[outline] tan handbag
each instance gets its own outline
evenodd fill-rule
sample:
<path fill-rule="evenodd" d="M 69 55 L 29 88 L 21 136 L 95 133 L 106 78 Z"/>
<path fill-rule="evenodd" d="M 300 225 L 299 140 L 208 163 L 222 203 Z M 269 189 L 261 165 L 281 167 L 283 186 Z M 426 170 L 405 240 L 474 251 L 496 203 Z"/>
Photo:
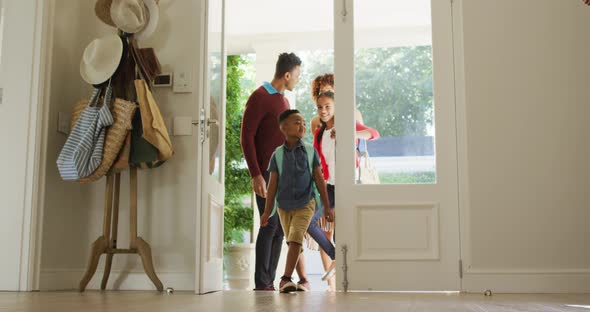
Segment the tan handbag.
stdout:
<path fill-rule="evenodd" d="M 358 170 L 358 179 L 357 183 L 362 184 L 380 184 L 380 178 L 377 170 L 372 162 L 368 151 L 367 140 L 363 139 L 364 147 L 364 152 L 360 153 L 359 165 Z"/>
<path fill-rule="evenodd" d="M 135 84 L 141 117 L 143 133 L 143 138 L 158 149 L 158 161 L 164 161 L 170 159 L 174 153 L 169 135 L 165 124 L 158 106 L 153 97 L 145 81 L 143 80 L 135 80 Z"/>
<path fill-rule="evenodd" d="M 135 40 L 131 37 L 130 47 L 130 51 L 137 66 L 138 72 L 141 79 L 136 79 L 134 83 L 141 116 L 141 121 L 143 133 L 142 136 L 146 141 L 155 147 L 158 151 L 157 161 L 162 162 L 171 158 L 174 153 L 171 141 L 164 121 L 158 106 L 150 90 L 150 79 L 146 65 L 140 53 Z"/>
<path fill-rule="evenodd" d="M 78 182 L 90 182 L 98 180 L 109 171 L 120 152 L 126 137 L 131 129 L 131 121 L 134 113 L 137 107 L 135 103 L 117 98 L 111 103 L 110 108 L 114 121 L 112 126 L 107 129 L 105 139 L 101 164 L 91 175 L 85 178 L 78 180 Z M 88 103 L 88 101 L 84 100 L 79 102 L 74 108 L 72 115 L 72 121 L 71 126 L 73 126 L 78 119 L 81 113 Z"/>

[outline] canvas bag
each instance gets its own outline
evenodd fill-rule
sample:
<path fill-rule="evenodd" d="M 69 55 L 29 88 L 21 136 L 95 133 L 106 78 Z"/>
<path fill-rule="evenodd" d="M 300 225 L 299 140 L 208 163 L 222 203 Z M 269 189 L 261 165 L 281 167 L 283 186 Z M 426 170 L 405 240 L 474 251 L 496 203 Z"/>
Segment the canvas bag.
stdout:
<path fill-rule="evenodd" d="M 132 127 L 131 122 L 137 106 L 135 103 L 118 98 L 115 98 L 109 106 L 109 108 L 113 117 L 113 123 L 106 131 L 102 160 L 99 167 L 89 176 L 78 180 L 78 182 L 92 182 L 97 180 L 104 176 L 112 169 L 115 162 L 123 149 L 124 151 L 126 137 L 128 136 Z M 72 121 L 74 122 L 78 119 L 79 113 L 79 106 L 74 109 L 74 113 L 72 115 Z M 80 106 L 83 102 L 79 104 Z"/>
<path fill-rule="evenodd" d="M 172 144 L 165 124 L 158 106 L 150 90 L 150 84 L 145 65 L 137 47 L 136 41 L 130 37 L 130 51 L 137 67 L 137 75 L 139 79 L 134 80 L 134 84 L 139 108 L 138 116 L 134 117 L 133 122 L 133 129 L 131 137 L 130 164 L 136 167 L 143 168 L 154 168 L 159 166 L 172 157 L 173 153 Z"/>
<path fill-rule="evenodd" d="M 100 94 L 100 89 L 95 89 L 90 100 L 81 113 L 70 133 L 65 144 L 60 153 L 57 160 L 57 166 L 62 179 L 68 181 L 73 181 L 90 176 L 101 164 L 105 137 L 107 127 L 113 124 L 113 118 L 109 108 L 108 104 L 112 95 L 110 84 L 104 97 L 105 103 L 101 108 L 98 105 Z"/>
<path fill-rule="evenodd" d="M 135 114 L 132 122 L 133 128 L 131 132 L 130 139 L 129 161 L 129 165 L 136 168 L 145 169 L 155 168 L 161 166 L 165 161 L 158 161 L 158 149 L 143 138 L 143 129 L 141 115 L 139 109 Z"/>
<path fill-rule="evenodd" d="M 362 141 L 364 146 L 364 151 L 359 153 L 359 157 L 358 178 L 357 182 L 360 184 L 380 184 L 380 179 L 378 173 L 371 160 L 369 153 L 367 144 L 367 140 L 363 139 Z"/>
<path fill-rule="evenodd" d="M 165 161 L 171 158 L 173 154 L 172 144 L 164 121 L 158 106 L 149 89 L 145 81 L 137 79 L 139 80 L 135 80 L 135 84 L 141 117 L 143 134 L 143 138 L 158 150 L 158 161 Z"/>

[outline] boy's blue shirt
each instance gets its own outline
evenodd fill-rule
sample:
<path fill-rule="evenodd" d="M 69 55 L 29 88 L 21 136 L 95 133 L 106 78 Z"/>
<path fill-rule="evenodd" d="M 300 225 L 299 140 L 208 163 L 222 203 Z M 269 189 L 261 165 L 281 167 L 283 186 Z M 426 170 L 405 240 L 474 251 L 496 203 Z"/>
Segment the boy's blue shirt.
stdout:
<path fill-rule="evenodd" d="M 302 140 L 299 140 L 297 144 L 293 149 L 289 149 L 285 142 L 283 150 L 284 154 L 282 172 L 279 178 L 278 188 L 275 196 L 279 207 L 284 210 L 291 210 L 303 207 L 316 195 L 314 191 L 313 177 L 309 166 L 307 152 L 314 152 L 312 168 L 316 168 L 320 166 L 320 161 L 317 152 L 312 147 L 312 151 L 308 151 Z M 277 162 L 274 153 L 269 164 L 268 172 L 278 172 Z"/>

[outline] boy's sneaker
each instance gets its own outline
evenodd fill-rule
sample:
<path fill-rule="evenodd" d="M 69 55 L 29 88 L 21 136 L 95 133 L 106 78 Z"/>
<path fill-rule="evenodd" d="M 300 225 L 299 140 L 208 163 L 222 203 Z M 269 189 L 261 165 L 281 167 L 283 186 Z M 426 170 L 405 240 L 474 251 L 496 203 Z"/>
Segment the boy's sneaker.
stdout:
<path fill-rule="evenodd" d="M 310 291 L 311 289 L 309 281 L 305 280 L 300 280 L 297 284 L 297 291 L 301 291 L 306 292 Z"/>
<path fill-rule="evenodd" d="M 292 281 L 290 277 L 285 277 L 284 275 L 281 279 L 279 286 L 279 289 L 280 293 L 288 293 L 297 291 L 297 285 L 294 283 Z"/>
<path fill-rule="evenodd" d="M 336 271 L 336 262 L 334 261 L 333 260 L 328 269 L 323 275 L 321 279 L 323 281 L 325 281 L 329 279 L 335 275 Z"/>

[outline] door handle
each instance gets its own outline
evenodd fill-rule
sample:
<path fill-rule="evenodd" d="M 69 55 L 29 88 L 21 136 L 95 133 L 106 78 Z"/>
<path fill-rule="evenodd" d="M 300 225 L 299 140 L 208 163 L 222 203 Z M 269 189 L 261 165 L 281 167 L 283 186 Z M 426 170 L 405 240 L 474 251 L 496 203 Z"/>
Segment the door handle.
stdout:
<path fill-rule="evenodd" d="M 214 119 L 210 119 L 207 121 L 207 125 L 211 126 L 213 124 L 218 125 L 219 123 L 219 121 Z M 198 125 L 202 122 L 198 120 L 192 120 L 192 124 L 194 125 Z"/>

